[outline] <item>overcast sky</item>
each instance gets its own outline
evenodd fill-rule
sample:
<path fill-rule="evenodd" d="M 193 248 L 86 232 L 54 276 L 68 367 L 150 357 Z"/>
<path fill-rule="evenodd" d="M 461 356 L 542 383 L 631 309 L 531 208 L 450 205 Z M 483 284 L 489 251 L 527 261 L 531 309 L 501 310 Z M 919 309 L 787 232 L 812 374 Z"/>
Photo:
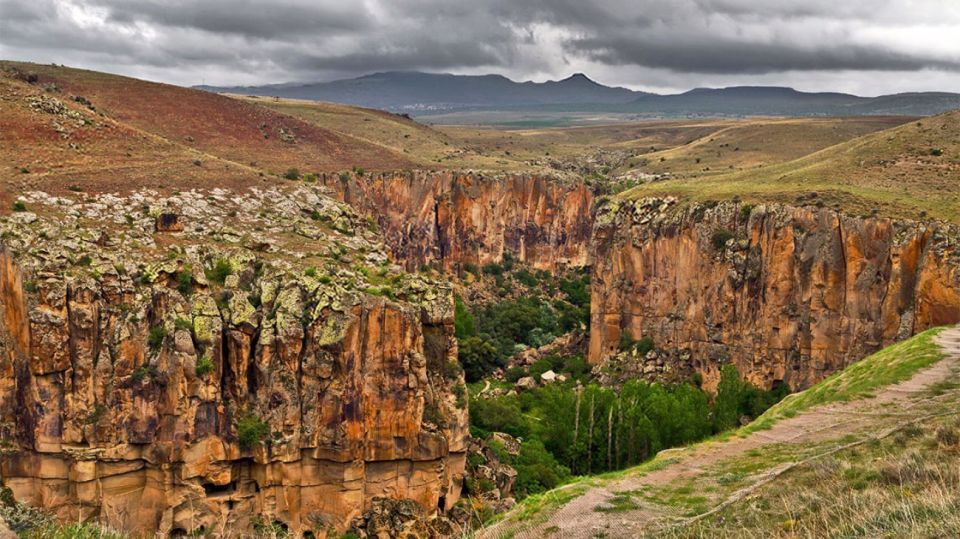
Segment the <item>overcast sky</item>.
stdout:
<path fill-rule="evenodd" d="M 516 80 L 559 79 L 579 71 L 602 83 L 658 92 L 683 91 L 693 87 L 753 84 L 791 86 L 804 90 L 838 90 L 867 95 L 916 90 L 960 91 L 960 0 L 194 0 L 0 0 L 0 58 L 66 64 L 185 85 L 204 84 L 224 85 L 329 80 L 385 70 L 417 70 L 471 74 L 500 73 Z"/>

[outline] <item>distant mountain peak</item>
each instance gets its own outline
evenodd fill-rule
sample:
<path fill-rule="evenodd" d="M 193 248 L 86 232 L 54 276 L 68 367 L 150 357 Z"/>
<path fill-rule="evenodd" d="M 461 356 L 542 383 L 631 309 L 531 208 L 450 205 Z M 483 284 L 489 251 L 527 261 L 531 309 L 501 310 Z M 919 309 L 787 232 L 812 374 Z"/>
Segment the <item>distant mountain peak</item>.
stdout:
<path fill-rule="evenodd" d="M 504 110 L 526 109 L 600 111 L 637 114 L 645 116 L 741 116 L 764 115 L 795 116 L 887 114 L 921 115 L 933 114 L 960 107 L 960 95 L 943 93 L 915 93 L 869 98 L 839 93 L 799 91 L 789 87 L 744 85 L 721 88 L 698 88 L 674 95 L 659 95 L 600 84 L 580 71 L 560 80 L 516 82 L 500 74 L 466 75 L 412 71 L 384 71 L 355 78 L 319 83 L 278 85 L 236 88 L 201 87 L 206 90 L 244 94 L 265 95 L 334 102 L 421 115 L 473 109 Z"/>

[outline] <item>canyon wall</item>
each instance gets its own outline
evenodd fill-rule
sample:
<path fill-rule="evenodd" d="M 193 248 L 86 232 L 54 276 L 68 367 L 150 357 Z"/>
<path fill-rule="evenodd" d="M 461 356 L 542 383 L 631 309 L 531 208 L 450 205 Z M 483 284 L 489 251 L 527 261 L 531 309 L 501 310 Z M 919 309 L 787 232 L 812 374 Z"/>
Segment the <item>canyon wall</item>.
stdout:
<path fill-rule="evenodd" d="M 320 537 L 339 534 L 378 497 L 414 500 L 433 513 L 451 507 L 461 492 L 467 433 L 467 402 L 456 396 L 463 385 L 462 371 L 456 369 L 452 290 L 447 285 L 400 273 L 389 276 L 386 256 L 361 218 L 307 191 L 241 196 L 186 193 L 173 202 L 140 196 L 121 200 L 108 196 L 53 219 L 26 213 L 3 221 L 6 246 L 0 254 L 0 477 L 18 501 L 52 511 L 66 522 L 92 518 L 134 535 L 212 533 L 231 537 L 251 532 L 257 521 Z M 151 217 L 122 220 L 142 205 L 184 208 L 182 232 L 155 234 Z M 307 268 L 289 251 L 264 245 L 292 243 L 315 250 L 334 249 L 338 257 Z M 209 230 L 226 225 L 262 230 L 257 236 L 222 245 Z M 363 284 L 362 264 L 377 264 L 393 288 L 374 290 Z M 344 234 L 311 228 L 313 211 L 322 211 Z M 44 211 L 57 208 L 52 198 Z"/>
<path fill-rule="evenodd" d="M 716 383 L 720 365 L 732 361 L 749 380 L 768 387 L 779 380 L 795 389 L 805 388 L 880 348 L 929 327 L 960 322 L 960 258 L 957 251 L 960 229 L 952 225 L 852 217 L 824 208 L 769 205 L 753 207 L 737 203 L 678 205 L 671 199 L 643 199 L 634 202 L 615 200 L 598 209 L 592 244 L 592 297 L 589 360 L 596 364 L 618 353 L 622 334 L 633 340 L 650 337 L 662 352 L 645 371 L 655 373 L 668 364 L 670 372 L 700 373 L 708 386 Z"/>
<path fill-rule="evenodd" d="M 424 264 L 438 264 L 442 269 L 455 271 L 468 262 L 479 266 L 501 260 L 505 251 L 539 269 L 553 270 L 587 265 L 594 196 L 583 182 L 566 182 L 548 177 L 516 174 L 491 176 L 469 173 L 437 172 L 413 172 L 370 176 L 348 174 L 323 176 L 320 181 L 332 190 L 336 197 L 375 219 L 386 245 L 409 270 L 415 270 Z"/>

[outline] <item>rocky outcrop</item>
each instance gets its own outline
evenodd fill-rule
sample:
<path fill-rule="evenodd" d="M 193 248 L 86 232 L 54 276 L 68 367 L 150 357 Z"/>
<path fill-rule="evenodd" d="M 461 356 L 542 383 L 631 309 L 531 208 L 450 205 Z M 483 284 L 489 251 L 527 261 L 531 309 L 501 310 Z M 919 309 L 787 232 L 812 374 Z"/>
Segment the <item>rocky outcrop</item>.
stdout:
<path fill-rule="evenodd" d="M 33 193 L 22 199 L 30 210 L 2 220 L 4 247 L 0 256 L 0 479 L 19 502 L 47 509 L 64 519 L 92 518 L 129 533 L 184 535 L 203 531 L 228 537 L 247 533 L 259 523 L 323 537 L 340 533 L 379 498 L 413 500 L 427 516 L 453 506 L 461 492 L 465 462 L 468 411 L 453 389 L 463 384 L 453 333 L 453 295 L 449 286 L 404 273 L 387 261 L 384 249 L 362 218 L 309 187 L 262 190 L 244 194 L 192 192 L 165 197 L 146 192 L 123 198 L 103 195 L 80 202 Z M 168 235 L 154 233 L 156 216 L 176 212 L 182 231 Z"/>
<path fill-rule="evenodd" d="M 708 387 L 716 383 L 720 365 L 732 361 L 749 380 L 769 387 L 778 379 L 796 390 L 810 385 L 887 344 L 932 326 L 960 322 L 960 255 L 957 251 L 958 228 L 952 225 L 854 217 L 823 208 L 768 205 L 753 207 L 737 203 L 679 205 L 673 199 L 645 199 L 633 202 L 614 201 L 599 209 L 591 249 L 593 256 L 590 361 L 596 364 L 617 353 L 624 334 L 628 341 L 648 337 L 683 365 L 672 365 L 671 371 L 699 372 Z"/>
<path fill-rule="evenodd" d="M 505 251 L 536 268 L 550 270 L 587 265 L 594 196 L 583 182 L 566 182 L 548 177 L 524 175 L 485 176 L 479 174 L 444 172 L 411 172 L 413 173 L 364 176 L 347 173 L 323 176 L 320 181 L 333 190 L 335 196 L 375 219 L 384 241 L 396 258 L 412 271 L 424 264 L 436 264 L 447 270 L 456 270 L 466 263 L 480 265 L 499 261 Z"/>

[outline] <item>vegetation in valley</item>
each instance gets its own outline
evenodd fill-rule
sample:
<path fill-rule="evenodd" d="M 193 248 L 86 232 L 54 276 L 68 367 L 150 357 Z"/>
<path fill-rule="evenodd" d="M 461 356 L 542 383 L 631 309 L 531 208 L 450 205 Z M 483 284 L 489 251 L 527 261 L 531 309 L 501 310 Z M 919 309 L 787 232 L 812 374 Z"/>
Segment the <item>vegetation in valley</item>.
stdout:
<path fill-rule="evenodd" d="M 583 272 L 572 272 L 560 278 L 542 270 L 534 271 L 516 266 L 512 258 L 507 256 L 502 264 L 488 264 L 480 270 L 471 266 L 466 272 L 477 272 L 492 280 L 498 294 L 509 299 L 468 308 L 461 298 L 456 299 L 455 328 L 459 346 L 459 358 L 468 382 L 476 382 L 505 367 L 507 359 L 527 347 L 536 348 L 552 342 L 555 338 L 572 331 L 586 332 L 589 324 L 589 275 Z M 517 288 L 524 293 L 510 297 Z"/>

